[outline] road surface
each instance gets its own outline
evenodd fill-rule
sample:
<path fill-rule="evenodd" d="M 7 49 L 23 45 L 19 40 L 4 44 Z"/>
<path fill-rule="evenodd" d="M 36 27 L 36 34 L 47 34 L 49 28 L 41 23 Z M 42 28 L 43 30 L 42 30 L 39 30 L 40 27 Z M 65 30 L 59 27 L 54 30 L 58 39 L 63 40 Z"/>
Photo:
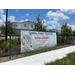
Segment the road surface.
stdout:
<path fill-rule="evenodd" d="M 13 39 L 17 39 L 19 37 L 11 37 L 12 40 Z M 5 37 L 0 37 L 0 40 L 5 39 Z M 10 37 L 8 35 L 7 39 L 9 39 Z"/>

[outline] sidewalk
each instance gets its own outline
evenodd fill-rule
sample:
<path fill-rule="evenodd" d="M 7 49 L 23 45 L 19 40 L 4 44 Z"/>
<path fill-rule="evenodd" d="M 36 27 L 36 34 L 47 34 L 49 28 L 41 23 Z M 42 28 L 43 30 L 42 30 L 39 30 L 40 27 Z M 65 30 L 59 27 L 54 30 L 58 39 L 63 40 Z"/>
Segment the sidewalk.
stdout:
<path fill-rule="evenodd" d="M 1 65 L 43 65 L 47 62 L 53 61 L 57 59 L 60 59 L 66 56 L 66 54 L 70 53 L 75 51 L 75 46 L 69 46 L 71 47 L 67 47 L 55 50 L 42 53 L 30 56 L 25 57 L 18 59 L 5 62 L 1 63 L 0 64 Z"/>

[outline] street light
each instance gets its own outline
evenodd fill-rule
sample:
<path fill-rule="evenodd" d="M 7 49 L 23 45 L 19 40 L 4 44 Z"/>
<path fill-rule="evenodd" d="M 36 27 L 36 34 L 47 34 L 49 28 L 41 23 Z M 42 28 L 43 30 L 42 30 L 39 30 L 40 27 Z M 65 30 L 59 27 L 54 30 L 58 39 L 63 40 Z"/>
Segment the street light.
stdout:
<path fill-rule="evenodd" d="M 5 40 L 7 40 L 7 19 L 8 13 L 8 9 L 6 9 L 6 25 L 5 36 Z"/>

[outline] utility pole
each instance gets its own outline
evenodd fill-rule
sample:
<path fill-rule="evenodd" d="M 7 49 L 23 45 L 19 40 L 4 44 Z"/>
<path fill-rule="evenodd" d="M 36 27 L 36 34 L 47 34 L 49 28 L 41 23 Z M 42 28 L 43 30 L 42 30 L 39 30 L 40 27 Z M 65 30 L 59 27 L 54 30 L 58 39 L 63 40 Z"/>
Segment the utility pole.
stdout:
<path fill-rule="evenodd" d="M 7 19 L 8 13 L 8 9 L 6 9 L 6 25 L 5 36 L 5 40 L 7 40 Z"/>

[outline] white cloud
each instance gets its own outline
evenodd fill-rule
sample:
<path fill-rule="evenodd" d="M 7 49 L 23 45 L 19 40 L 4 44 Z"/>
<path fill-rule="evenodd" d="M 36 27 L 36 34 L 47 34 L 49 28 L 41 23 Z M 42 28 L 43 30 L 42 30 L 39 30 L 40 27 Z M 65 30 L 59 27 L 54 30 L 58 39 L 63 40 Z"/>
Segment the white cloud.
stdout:
<path fill-rule="evenodd" d="M 19 22 L 28 21 L 28 19 L 27 19 L 26 20 L 22 20 Z"/>
<path fill-rule="evenodd" d="M 8 20 L 12 22 L 15 22 L 15 16 L 9 16 Z"/>
<path fill-rule="evenodd" d="M 0 9 L 0 16 L 2 16 L 4 12 L 4 10 L 2 9 Z"/>
<path fill-rule="evenodd" d="M 16 10 L 16 12 L 19 12 L 19 10 Z"/>
<path fill-rule="evenodd" d="M 42 22 L 44 26 L 48 26 L 46 24 L 46 20 L 44 18 Z"/>
<path fill-rule="evenodd" d="M 28 21 L 28 19 L 24 20 L 27 21 Z"/>
<path fill-rule="evenodd" d="M 46 17 L 50 18 L 48 19 L 52 19 L 56 21 L 57 21 L 65 19 L 69 19 L 69 17 L 65 15 L 64 14 L 59 12 L 55 12 L 49 11 L 46 15 Z"/>
<path fill-rule="evenodd" d="M 26 13 L 28 14 L 24 14 L 27 16 L 29 16 L 29 13 Z"/>
<path fill-rule="evenodd" d="M 52 28 L 57 29 L 61 28 L 60 27 L 60 24 L 57 22 L 60 20 L 68 19 L 70 18 L 66 15 L 65 15 L 59 11 L 58 10 L 55 12 L 50 11 L 46 14 L 46 18 L 47 16 L 50 20 L 49 22 L 48 20 L 46 24 L 51 24 L 51 27 L 50 25 L 46 28 L 50 29 L 54 29 Z M 51 20 L 52 18 L 54 20 Z"/>
<path fill-rule="evenodd" d="M 21 18 L 24 18 L 24 16 L 21 16 Z"/>
<path fill-rule="evenodd" d="M 69 23 L 66 25 L 70 27 Z"/>
<path fill-rule="evenodd" d="M 21 22 L 25 21 L 23 20 L 19 21 Z"/>
<path fill-rule="evenodd" d="M 2 9 L 0 9 L 0 14 L 1 18 L 0 21 L 0 25 L 4 24 L 2 23 L 6 21 L 6 15 L 2 14 L 4 13 L 4 10 Z M 16 21 L 15 20 L 15 16 L 9 16 L 8 21 L 10 20 L 12 22 Z"/>
<path fill-rule="evenodd" d="M 52 26 L 48 26 L 47 29 L 53 29 L 53 27 Z"/>
<path fill-rule="evenodd" d="M 1 17 L 3 22 L 6 21 L 6 15 L 2 15 Z"/>
<path fill-rule="evenodd" d="M 0 21 L 0 25 L 4 24 L 2 23 L 6 21 L 6 15 L 2 15 Z"/>
<path fill-rule="evenodd" d="M 60 12 L 65 12 L 69 14 L 71 14 L 75 13 L 75 9 L 60 9 Z"/>
<path fill-rule="evenodd" d="M 0 25 L 4 24 L 3 23 L 2 19 L 1 21 L 0 19 Z"/>
<path fill-rule="evenodd" d="M 74 29 L 75 31 L 75 25 L 70 25 L 68 22 L 67 26 L 71 27 L 73 31 Z"/>
<path fill-rule="evenodd" d="M 49 28 L 52 29 L 56 29 L 60 28 L 60 24 L 56 21 L 47 21 L 47 24 L 51 24 L 53 26 L 48 26 L 48 30 Z"/>
<path fill-rule="evenodd" d="M 72 30 L 75 30 L 75 25 L 71 25 Z"/>

